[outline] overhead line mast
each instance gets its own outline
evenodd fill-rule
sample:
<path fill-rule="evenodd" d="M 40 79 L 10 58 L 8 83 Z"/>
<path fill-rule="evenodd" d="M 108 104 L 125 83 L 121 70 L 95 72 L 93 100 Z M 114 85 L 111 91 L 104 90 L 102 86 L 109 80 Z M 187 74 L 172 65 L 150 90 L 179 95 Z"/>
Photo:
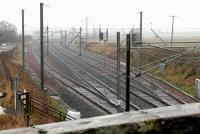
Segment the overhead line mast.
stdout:
<path fill-rule="evenodd" d="M 172 17 L 172 25 L 171 38 L 171 47 L 173 43 L 173 38 L 174 26 L 174 18 L 178 16 L 169 16 Z"/>
<path fill-rule="evenodd" d="M 40 53 L 41 59 L 40 57 L 41 67 L 41 89 L 44 90 L 44 58 L 43 49 L 44 45 L 43 38 L 43 29 L 44 31 L 43 24 L 43 5 L 45 4 L 41 3 L 40 4 Z"/>

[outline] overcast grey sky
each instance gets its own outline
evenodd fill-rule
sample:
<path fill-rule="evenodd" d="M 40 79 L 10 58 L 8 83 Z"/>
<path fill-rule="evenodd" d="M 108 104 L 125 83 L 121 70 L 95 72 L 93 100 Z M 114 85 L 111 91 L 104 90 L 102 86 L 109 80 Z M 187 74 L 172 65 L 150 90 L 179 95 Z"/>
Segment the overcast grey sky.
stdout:
<path fill-rule="evenodd" d="M 27 26 L 27 30 L 39 27 L 39 3 L 42 2 L 50 7 L 44 7 L 45 25 L 49 25 L 51 27 L 71 27 L 73 26 L 78 27 L 85 24 L 85 17 L 88 16 L 89 20 L 89 27 L 98 27 L 99 23 L 103 27 L 112 27 L 129 28 L 133 26 L 138 27 L 139 23 L 139 16 L 138 12 L 143 10 L 144 16 L 143 20 L 145 28 L 150 28 L 152 22 L 153 28 L 171 29 L 171 20 L 170 16 L 173 15 L 179 16 L 175 20 L 175 30 L 193 30 L 193 28 L 200 28 L 200 0 L 41 0 L 1 0 L 0 9 L 0 20 L 5 20 L 12 23 L 16 25 L 18 29 L 21 29 L 21 9 L 25 9 L 25 23 Z M 34 27 L 32 28 L 28 26 Z"/>

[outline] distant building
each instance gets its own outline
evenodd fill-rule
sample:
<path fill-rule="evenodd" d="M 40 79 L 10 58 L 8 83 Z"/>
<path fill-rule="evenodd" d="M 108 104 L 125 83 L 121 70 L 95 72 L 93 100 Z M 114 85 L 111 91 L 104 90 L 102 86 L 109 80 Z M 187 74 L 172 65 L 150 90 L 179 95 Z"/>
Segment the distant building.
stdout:
<path fill-rule="evenodd" d="M 139 31 L 135 30 L 133 30 L 130 32 L 131 36 L 131 46 L 138 46 L 140 42 L 140 35 Z"/>

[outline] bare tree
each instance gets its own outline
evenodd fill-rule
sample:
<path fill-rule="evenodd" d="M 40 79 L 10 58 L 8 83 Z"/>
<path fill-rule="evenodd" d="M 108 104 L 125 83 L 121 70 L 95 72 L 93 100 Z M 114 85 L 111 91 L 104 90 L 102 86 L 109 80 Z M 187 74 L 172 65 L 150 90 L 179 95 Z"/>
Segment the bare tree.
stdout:
<path fill-rule="evenodd" d="M 5 21 L 1 21 L 0 24 L 0 41 L 1 43 L 6 42 L 15 42 L 17 38 L 17 30 L 16 26 L 12 24 Z"/>

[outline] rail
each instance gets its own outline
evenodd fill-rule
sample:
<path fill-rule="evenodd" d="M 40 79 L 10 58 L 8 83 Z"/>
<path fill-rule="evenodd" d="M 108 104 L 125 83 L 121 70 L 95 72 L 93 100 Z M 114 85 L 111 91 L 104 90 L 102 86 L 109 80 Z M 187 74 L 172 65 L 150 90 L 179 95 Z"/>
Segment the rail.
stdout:
<path fill-rule="evenodd" d="M 164 93 L 178 101 L 179 103 L 184 104 L 185 102 L 184 101 L 179 99 L 179 97 L 171 93 L 167 93 L 169 92 L 165 90 L 159 86 L 154 82 L 151 81 L 153 80 L 147 80 L 157 87 L 163 91 L 161 92 L 165 92 Z M 91 58 L 94 58 L 100 61 L 101 61 L 101 58 L 98 57 L 98 58 L 94 55 L 92 55 Z M 108 62 L 109 66 L 111 62 L 112 63 L 115 64 L 116 62 L 110 59 L 106 62 Z M 85 52 L 85 55 L 90 56 L 90 55 L 86 53 L 90 53 L 89 52 Z M 131 67 L 132 70 L 136 69 L 134 68 L 136 67 Z M 138 83 L 139 82 L 134 79 L 131 79 L 133 80 Z M 122 68 L 124 68 L 123 64 L 121 63 L 122 64 Z M 76 51 L 78 50 L 72 49 Z M 111 64 L 111 65 L 112 66 L 114 65 Z M 110 73 L 111 72 L 107 73 L 110 74 Z M 165 84 L 168 85 L 168 83 Z M 190 97 L 187 95 L 186 95 L 186 96 Z M 110 63 L 109 62 L 108 61 L 110 61 Z M 82 58 L 83 60 L 83 57 Z M 113 72 L 113 69 L 112 70 Z"/>
<path fill-rule="evenodd" d="M 48 71 L 55 79 L 59 81 L 66 86 L 72 89 L 78 94 L 88 100 L 96 106 L 100 108 L 102 109 L 100 110 L 102 110 L 108 114 L 111 114 L 111 112 L 101 105 L 93 100 L 83 93 L 75 88 L 73 87 L 78 87 L 76 86 L 80 87 L 85 90 L 91 92 L 91 93 L 96 95 L 97 97 L 101 97 L 98 99 L 105 99 L 104 97 L 92 90 L 91 90 L 87 87 L 76 81 L 71 78 L 70 78 L 59 71 L 52 66 L 47 62 L 45 62 L 47 66 L 50 66 L 48 67 L 52 70 Z M 36 57 L 37 63 L 38 61 L 38 57 L 37 59 L 36 54 L 34 54 L 35 59 Z M 66 81 L 69 81 L 71 84 L 66 83 Z M 73 83 L 73 86 L 70 85 Z M 55 73 L 56 75 L 56 76 L 54 75 Z M 58 76 L 60 77 L 57 77 Z"/>
<path fill-rule="evenodd" d="M 171 104 L 169 104 L 164 100 L 160 98 L 155 94 L 151 92 L 146 91 L 145 89 L 141 89 L 141 88 L 132 84 L 131 83 L 131 87 L 133 87 L 137 92 L 139 91 L 150 97 L 152 97 L 152 99 L 156 99 L 158 100 L 165 105 L 169 106 Z M 88 66 L 88 69 L 93 70 L 93 72 L 96 72 L 99 76 L 103 76 L 102 74 L 97 71 L 93 68 L 90 67 L 93 67 L 98 68 L 100 70 L 105 72 L 109 75 L 114 78 L 117 78 L 114 75 L 104 69 L 100 68 L 93 64 L 87 61 L 82 57 L 81 56 L 81 60 L 87 63 L 84 64 Z M 156 105 L 151 102 L 147 100 L 142 97 L 141 98 L 141 94 L 136 93 L 133 91 L 129 92 L 132 93 L 130 94 L 139 98 L 143 101 L 145 101 L 145 102 L 153 107 L 157 107 Z M 103 78 L 106 79 L 106 80 L 111 82 L 115 83 L 117 82 L 113 80 L 106 77 Z M 72 51 L 68 51 L 67 53 L 70 53 L 70 55 L 74 55 Z M 122 78 L 121 81 L 123 81 L 125 84 L 125 82 Z M 66 54 L 66 52 L 64 54 L 64 51 L 62 55 Z M 120 87 L 124 89 L 126 87 Z M 62 52 L 61 50 L 60 48 L 60 52 Z M 126 99 L 124 98 L 122 97 L 122 99 Z M 73 59 L 76 60 L 78 59 Z M 73 51 L 75 51 L 74 49 Z M 56 48 L 55 49 L 56 51 Z"/>

